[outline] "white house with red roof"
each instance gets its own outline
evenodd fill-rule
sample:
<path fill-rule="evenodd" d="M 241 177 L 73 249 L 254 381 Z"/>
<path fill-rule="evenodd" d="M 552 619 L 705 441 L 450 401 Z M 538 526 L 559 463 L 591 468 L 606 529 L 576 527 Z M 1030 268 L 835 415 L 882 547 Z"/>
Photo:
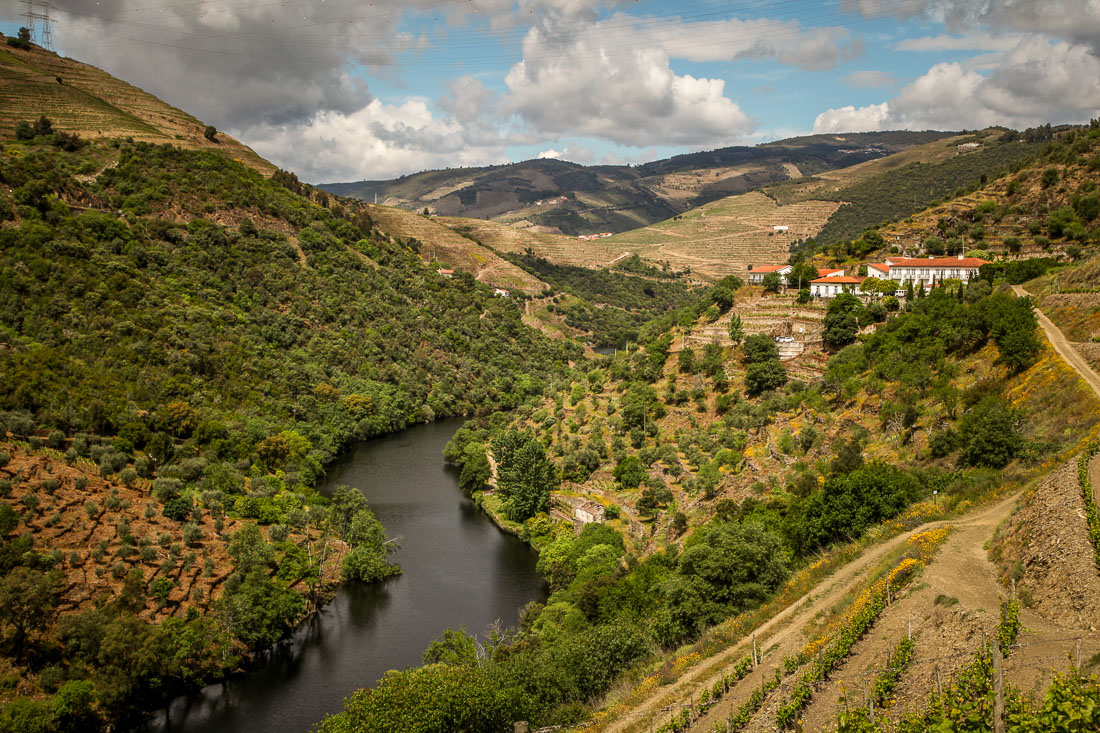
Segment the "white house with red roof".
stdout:
<path fill-rule="evenodd" d="M 845 292 L 858 291 L 860 284 L 867 278 L 859 276 L 846 276 L 842 274 L 817 278 L 810 282 L 810 291 L 812 297 L 831 298 Z"/>
<path fill-rule="evenodd" d="M 887 263 L 870 263 L 866 264 L 868 277 L 873 277 L 881 279 L 890 279 L 890 272 L 891 266 Z"/>
<path fill-rule="evenodd" d="M 772 273 L 777 273 L 783 286 L 787 285 L 787 275 L 794 269 L 789 265 L 759 265 L 751 267 L 748 273 L 749 284 L 761 284 L 766 275 Z"/>
<path fill-rule="evenodd" d="M 817 268 L 818 278 L 841 277 L 845 275 L 844 269 Z"/>
<path fill-rule="evenodd" d="M 885 260 L 888 267 L 887 276 L 899 283 L 914 282 L 922 282 L 926 284 L 938 283 L 948 279 L 958 279 L 965 282 L 977 278 L 981 267 L 989 262 L 979 258 L 968 258 L 960 255 L 954 258 L 942 258 L 930 257 L 926 259 L 916 258 L 892 258 Z M 872 273 L 872 266 L 868 264 L 868 275 Z"/>

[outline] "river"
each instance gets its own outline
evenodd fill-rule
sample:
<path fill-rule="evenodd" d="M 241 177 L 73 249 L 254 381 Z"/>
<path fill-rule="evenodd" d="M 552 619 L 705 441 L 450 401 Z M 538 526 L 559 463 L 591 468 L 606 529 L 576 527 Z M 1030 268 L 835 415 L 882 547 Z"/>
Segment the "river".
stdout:
<path fill-rule="evenodd" d="M 520 609 L 530 600 L 545 600 L 545 586 L 535 571 L 536 555 L 524 542 L 502 532 L 458 490 L 457 472 L 445 465 L 440 452 L 462 422 L 449 419 L 363 443 L 331 466 L 322 492 L 343 484 L 361 489 L 390 537 L 400 537 L 401 548 L 394 557 L 404 574 L 376 585 L 342 587 L 333 602 L 285 643 L 263 657 L 249 673 L 174 702 L 166 722 L 163 713 L 149 730 L 218 733 L 261 731 L 273 733 L 304 733 L 329 713 L 341 711 L 343 699 L 356 689 L 374 684 L 386 670 L 418 665 L 424 649 L 448 627 L 464 626 L 472 633 L 482 634 L 495 619 L 510 627 L 518 624 Z"/>

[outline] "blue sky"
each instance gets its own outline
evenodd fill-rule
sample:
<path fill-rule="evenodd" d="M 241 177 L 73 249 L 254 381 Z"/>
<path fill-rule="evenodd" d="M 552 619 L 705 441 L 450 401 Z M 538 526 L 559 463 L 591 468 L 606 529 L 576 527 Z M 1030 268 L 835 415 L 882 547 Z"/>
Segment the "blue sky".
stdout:
<path fill-rule="evenodd" d="M 541 156 L 591 163 L 634 163 L 687 151 L 754 143 L 807 133 L 897 129 L 960 129 L 1002 124 L 1019 128 L 1045 122 L 1083 122 L 1100 115 L 1100 2 L 1096 0 L 688 0 L 682 3 L 648 0 L 188 0 L 53 0 L 55 46 L 66 55 L 95 64 L 235 135 L 269 159 L 313 182 L 391 177 L 428 168 L 499 163 Z M 16 0 L 0 0 L 0 29 L 12 34 L 18 25 Z"/>

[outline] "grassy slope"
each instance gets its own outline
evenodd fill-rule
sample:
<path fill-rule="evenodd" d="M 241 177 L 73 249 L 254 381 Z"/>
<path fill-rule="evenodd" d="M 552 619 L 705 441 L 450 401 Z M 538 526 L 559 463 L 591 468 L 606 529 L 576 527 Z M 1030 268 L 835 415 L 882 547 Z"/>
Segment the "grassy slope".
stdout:
<path fill-rule="evenodd" d="M 267 175 L 277 169 L 249 148 L 223 133 L 218 134 L 216 143 L 204 139 L 204 123 L 144 91 L 87 64 L 61 57 L 36 46 L 24 51 L 3 45 L 0 49 L 0 138 L 10 138 L 18 121 L 37 119 L 40 114 L 47 115 L 58 129 L 76 133 L 85 138 L 124 138 L 161 143 L 169 142 L 184 148 L 215 150 L 230 158 L 234 158 Z"/>
<path fill-rule="evenodd" d="M 379 229 L 387 233 L 397 233 L 406 238 L 414 238 L 420 241 L 419 254 L 430 260 L 436 260 L 447 267 L 474 275 L 475 279 L 497 287 L 532 293 L 542 290 L 546 284 L 498 256 L 495 252 L 457 233 L 452 229 L 430 218 L 395 207 L 367 205 L 366 209 Z"/>

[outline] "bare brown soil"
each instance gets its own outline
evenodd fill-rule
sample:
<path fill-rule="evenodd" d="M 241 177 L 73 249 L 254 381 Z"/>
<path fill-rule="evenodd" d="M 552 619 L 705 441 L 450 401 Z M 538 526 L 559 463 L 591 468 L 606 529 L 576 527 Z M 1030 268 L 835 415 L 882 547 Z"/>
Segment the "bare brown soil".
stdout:
<path fill-rule="evenodd" d="M 184 613 L 191 607 L 207 612 L 234 568 L 227 549 L 231 537 L 245 522 L 227 517 L 220 532 L 215 529 L 215 519 L 208 510 L 193 520 L 201 530 L 200 540 L 188 544 L 183 541 L 183 524 L 164 516 L 161 503 L 151 495 L 149 482 L 140 480 L 129 488 L 113 477 L 102 477 L 94 464 L 83 459 L 69 466 L 57 452 L 27 451 L 12 443 L 0 443 L 0 450 L 10 453 L 11 460 L 0 472 L 0 478 L 12 481 L 11 494 L 1 499 L 23 516 L 14 534 L 33 532 L 36 552 L 58 552 L 60 559 L 55 566 L 63 575 L 60 612 L 71 612 L 113 599 L 121 592 L 126 577 L 134 567 L 141 570 L 147 585 L 160 576 L 170 579 L 174 585 L 164 605 L 148 595 L 141 616 L 154 621 Z M 344 548 L 338 542 L 325 577 L 335 579 Z M 134 538 L 133 551 L 123 549 L 122 537 L 127 532 Z M 25 500 L 29 493 L 38 497 L 38 505 L 32 510 Z M 305 536 L 291 534 L 291 541 L 306 542 Z M 304 592 L 304 586 L 296 582 L 293 587 Z"/>

